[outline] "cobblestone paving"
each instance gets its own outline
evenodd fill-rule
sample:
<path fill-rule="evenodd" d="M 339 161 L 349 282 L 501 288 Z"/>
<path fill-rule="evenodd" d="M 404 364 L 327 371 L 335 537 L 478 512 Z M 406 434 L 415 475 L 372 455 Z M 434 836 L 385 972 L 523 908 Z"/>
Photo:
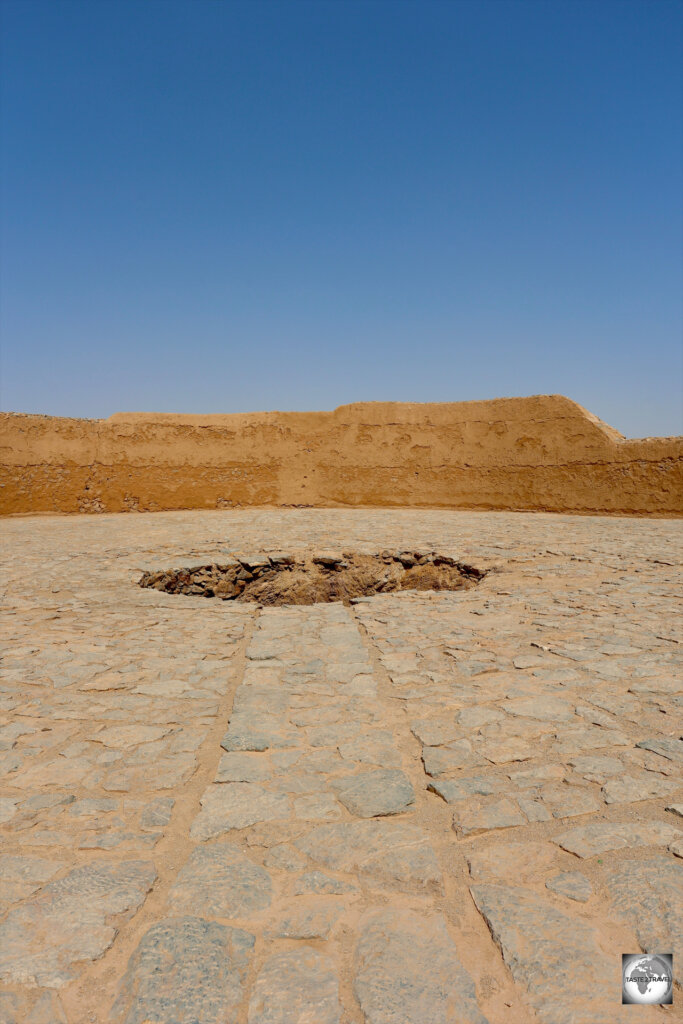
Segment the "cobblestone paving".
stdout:
<path fill-rule="evenodd" d="M 0 1020 L 5 1024 L 485 1024 L 603 1024 L 680 1019 L 683 992 L 670 1008 L 621 1007 L 621 952 L 674 952 L 675 968 L 683 965 L 683 680 L 680 593 L 683 530 L 677 521 L 415 511 L 239 511 L 4 520 L 2 630 L 7 643 L 1 678 Z M 142 570 L 207 563 L 236 552 L 343 550 L 369 552 L 433 548 L 481 567 L 496 567 L 476 589 L 440 594 L 405 592 L 340 604 L 271 609 L 141 590 L 134 585 Z"/>

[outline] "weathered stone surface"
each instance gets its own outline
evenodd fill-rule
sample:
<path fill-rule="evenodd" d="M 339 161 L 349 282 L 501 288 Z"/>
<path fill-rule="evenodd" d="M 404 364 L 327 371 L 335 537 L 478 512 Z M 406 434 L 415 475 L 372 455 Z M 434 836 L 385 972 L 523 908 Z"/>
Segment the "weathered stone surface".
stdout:
<path fill-rule="evenodd" d="M 654 798 L 669 796 L 678 790 L 681 786 L 678 782 L 655 776 L 650 772 L 644 772 L 639 775 L 623 774 L 618 777 L 611 778 L 602 788 L 604 799 L 607 804 L 637 802 Z"/>
<path fill-rule="evenodd" d="M 474 984 L 460 962 L 456 948 L 449 936 L 442 917 L 433 914 L 422 916 L 414 912 L 391 910 L 371 912 L 362 919 L 359 926 L 360 935 L 354 958 L 354 993 L 359 1002 L 367 1024 L 447 1024 L 457 1021 L 463 1024 L 486 1024 L 486 1019 L 478 1008 Z"/>
<path fill-rule="evenodd" d="M 353 776 L 346 776 L 339 779 L 333 779 L 331 783 L 335 789 L 339 800 L 352 813 L 359 817 L 367 818 L 397 814 L 408 810 L 414 803 L 415 798 L 413 788 L 407 777 L 402 771 L 394 769 L 378 770 L 361 772 Z"/>
<path fill-rule="evenodd" d="M 277 937 L 296 939 L 327 939 L 332 928 L 345 908 L 343 902 L 333 896 L 319 897 L 313 900 L 298 899 L 290 904 L 274 921 L 268 923 L 268 933 Z"/>
<path fill-rule="evenodd" d="M 0 824 L 10 820 L 15 814 L 17 809 L 18 799 L 4 798 L 0 798 Z"/>
<path fill-rule="evenodd" d="M 192 914 L 203 917 L 242 918 L 267 907 L 271 902 L 272 882 L 268 872 L 250 860 L 239 848 L 228 842 L 216 842 L 195 849 L 179 874 L 169 896 L 169 904 L 174 914 Z"/>
<path fill-rule="evenodd" d="M 473 799 L 461 801 L 454 806 L 453 828 L 459 836 L 467 836 L 494 829 L 507 828 L 519 825 L 526 824 L 526 819 L 522 814 L 514 801 L 504 798 L 494 798 L 484 803 L 477 803 Z"/>
<path fill-rule="evenodd" d="M 425 772 L 432 777 L 438 778 L 442 775 L 464 768 L 480 767 L 487 764 L 486 759 L 472 749 L 472 745 L 469 740 L 463 739 L 450 744 L 448 746 L 434 747 L 424 746 L 422 752 L 422 758 Z"/>
<path fill-rule="evenodd" d="M 636 744 L 637 747 L 648 750 L 660 755 L 661 757 L 683 764 L 683 740 L 675 738 L 656 738 L 644 740 Z"/>
<path fill-rule="evenodd" d="M 312 793 L 293 799 L 293 813 L 296 818 L 307 821 L 315 821 L 334 820 L 342 817 L 342 810 L 337 801 L 330 793 Z"/>
<path fill-rule="evenodd" d="M 206 789 L 201 799 L 202 809 L 191 826 L 191 834 L 194 839 L 204 840 L 213 838 L 233 829 L 242 829 L 259 822 L 287 819 L 290 815 L 290 804 L 286 796 L 271 793 L 259 785 L 248 783 L 230 783 L 226 784 L 214 784 Z"/>
<path fill-rule="evenodd" d="M 114 1024 L 149 1024 L 156 1021 L 165 1024 L 214 1024 L 218 1021 L 234 1021 L 242 998 L 255 937 L 245 931 L 231 928 L 193 916 L 161 920 L 148 930 L 130 959 L 110 1019 Z"/>
<path fill-rule="evenodd" d="M 568 722 L 575 718 L 574 712 L 570 703 L 558 697 L 545 696 L 532 698 L 514 698 L 506 701 L 502 708 L 509 714 L 525 717 L 547 722 Z"/>
<path fill-rule="evenodd" d="M 588 878 L 580 872 L 573 871 L 571 872 L 565 872 L 554 876 L 546 881 L 546 886 L 549 890 L 567 897 L 578 902 L 586 902 L 592 894 L 592 887 Z"/>
<path fill-rule="evenodd" d="M 518 736 L 498 736 L 486 738 L 477 742 L 476 749 L 489 761 L 493 764 L 506 764 L 511 762 L 527 760 L 535 756 L 536 749 L 530 741 Z"/>
<path fill-rule="evenodd" d="M 587 788 L 576 786 L 561 785 L 543 787 L 539 794 L 543 806 L 549 810 L 553 817 L 558 818 L 577 816 L 598 810 L 600 806 L 599 802 Z"/>
<path fill-rule="evenodd" d="M 453 803 L 479 795 L 492 795 L 505 788 L 502 781 L 495 777 L 476 776 L 474 777 L 460 777 L 456 779 L 442 779 L 434 780 L 428 783 L 427 789 L 439 795 L 448 803 Z"/>
<path fill-rule="evenodd" d="M 424 832 L 416 826 L 379 821 L 369 821 L 318 826 L 308 835 L 296 841 L 295 845 L 315 861 L 334 870 L 357 873 L 370 884 L 378 884 L 400 889 L 427 889 L 440 891 L 442 886 L 441 875 L 434 852 Z"/>
<path fill-rule="evenodd" d="M 221 741 L 221 746 L 227 751 L 264 751 L 270 748 L 287 747 L 293 742 L 295 735 L 291 730 L 283 729 L 273 720 L 274 716 L 267 715 L 243 714 L 238 712 L 232 716 L 228 730 Z"/>
<path fill-rule="evenodd" d="M 624 764 L 620 759 L 605 755 L 580 755 L 568 759 L 568 764 L 572 767 L 588 781 L 603 784 L 611 777 L 623 773 L 624 769 Z"/>
<path fill-rule="evenodd" d="M 27 902 L 11 910 L 0 926 L 0 978 L 10 982 L 58 988 L 75 976 L 75 965 L 80 962 L 97 959 L 111 944 L 117 931 L 107 922 L 111 916 L 133 913 L 141 904 L 157 876 L 152 864 L 142 861 L 124 861 L 116 864 L 96 863 L 76 868 L 62 879 L 47 884 L 42 891 Z"/>
<path fill-rule="evenodd" d="M 646 859 L 631 860 L 616 868 L 603 870 L 605 881 L 610 894 L 614 911 L 632 924 L 640 946 L 649 953 L 680 951 L 683 947 L 683 867 L 671 857 L 659 856 Z M 683 972 L 679 957 L 674 954 L 674 970 L 679 983 L 683 980 Z"/>
<path fill-rule="evenodd" d="M 423 745 L 436 747 L 454 741 L 461 735 L 463 730 L 454 722 L 443 717 L 431 719 L 416 719 L 410 722 L 410 730 Z"/>
<path fill-rule="evenodd" d="M 265 963 L 256 980 L 248 1009 L 248 1024 L 335 1024 L 340 1024 L 341 1018 L 338 978 L 331 959 L 310 948 L 272 955 Z"/>
<path fill-rule="evenodd" d="M 366 735 L 354 738 L 339 744 L 339 753 L 343 759 L 361 763 L 375 765 L 385 768 L 396 768 L 401 766 L 401 757 L 395 745 L 392 733 L 385 730 L 374 730 Z"/>
<path fill-rule="evenodd" d="M 304 874 L 297 880 L 294 890 L 295 894 L 323 894 L 336 895 L 359 892 L 358 887 L 341 880 L 332 877 L 320 871 L 312 871 Z"/>
<path fill-rule="evenodd" d="M 264 865 L 269 868 L 283 869 L 289 871 L 296 871 L 300 870 L 306 866 L 306 858 L 297 850 L 288 844 L 283 844 L 274 846 L 268 850 L 264 858 Z"/>
<path fill-rule="evenodd" d="M 608 851 L 631 847 L 651 845 L 665 845 L 670 842 L 683 837 L 683 833 L 669 825 L 657 822 L 620 824 L 600 823 L 574 828 L 551 839 L 564 849 L 583 858 L 599 855 Z"/>
<path fill-rule="evenodd" d="M 150 802 L 144 809 L 140 818 L 140 826 L 144 829 L 155 829 L 167 825 L 170 821 L 173 808 L 175 802 L 173 798 L 167 797 L 159 797 Z"/>
<path fill-rule="evenodd" d="M 473 897 L 503 955 L 515 981 L 525 989 L 540 1021 L 544 1024 L 589 1024 L 630 1021 L 628 1014 L 622 1012 L 615 995 L 621 988 L 621 957 L 609 957 L 602 951 L 596 930 L 585 922 L 558 909 L 555 903 L 530 890 L 496 885 L 478 885 L 471 888 Z"/>
<path fill-rule="evenodd" d="M 273 773 L 266 756 L 257 754 L 235 751 L 226 753 L 221 758 L 215 779 L 215 783 L 236 782 L 251 783 L 265 781 L 272 777 Z"/>
<path fill-rule="evenodd" d="M 593 725 L 585 728 L 580 726 L 575 728 L 570 726 L 558 733 L 552 751 L 561 757 L 568 755 L 580 754 L 587 750 L 597 750 L 605 748 L 621 746 L 628 747 L 631 742 L 626 734 L 619 730 L 605 728 Z"/>
<path fill-rule="evenodd" d="M 14 902 L 24 898 L 37 891 L 43 883 L 47 882 L 65 866 L 63 862 L 58 860 L 28 856 L 6 855 L 0 857 L 0 902 Z"/>
<path fill-rule="evenodd" d="M 169 727 L 162 727 L 146 725 L 121 725 L 107 727 L 96 733 L 93 739 L 109 747 L 120 748 L 127 748 L 162 738 L 170 732 Z"/>
<path fill-rule="evenodd" d="M 471 877 L 476 881 L 484 881 L 535 882 L 557 862 L 557 851 L 548 843 L 529 841 L 524 843 L 500 842 L 491 844 L 479 849 L 467 850 L 466 857 Z"/>

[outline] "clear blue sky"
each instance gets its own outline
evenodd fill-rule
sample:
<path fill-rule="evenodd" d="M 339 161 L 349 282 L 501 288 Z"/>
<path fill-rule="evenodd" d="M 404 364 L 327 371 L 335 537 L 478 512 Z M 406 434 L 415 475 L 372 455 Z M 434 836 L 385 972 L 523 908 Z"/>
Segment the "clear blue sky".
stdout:
<path fill-rule="evenodd" d="M 683 5 L 665 0 L 530 0 L 345 2 L 118 0 L 2 0 L 2 406 L 4 410 L 101 417 L 120 411 L 224 412 L 275 409 L 325 409 L 357 400 L 443 401 L 564 392 L 629 436 L 683 433 Z"/>

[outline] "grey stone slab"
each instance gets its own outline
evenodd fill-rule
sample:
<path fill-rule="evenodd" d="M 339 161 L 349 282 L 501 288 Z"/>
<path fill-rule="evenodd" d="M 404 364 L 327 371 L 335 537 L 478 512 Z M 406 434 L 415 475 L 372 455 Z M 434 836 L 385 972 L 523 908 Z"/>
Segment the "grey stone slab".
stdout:
<path fill-rule="evenodd" d="M 413 787 L 403 771 L 396 769 L 378 769 L 330 780 L 340 802 L 352 813 L 359 817 L 365 818 L 392 815 L 404 812 L 413 806 L 415 799 Z"/>
<path fill-rule="evenodd" d="M 75 816 L 90 816 L 117 810 L 120 802 L 111 798 L 100 799 L 94 798 L 85 798 L 76 801 L 71 804 L 69 808 L 69 813 Z"/>
<path fill-rule="evenodd" d="M 413 825 L 376 820 L 322 825 L 295 841 L 295 845 L 313 860 L 329 869 L 347 872 L 357 872 L 361 878 L 369 884 L 403 891 L 422 890 L 441 892 L 443 884 L 435 854 L 423 830 Z"/>
<path fill-rule="evenodd" d="M 476 746 L 477 752 L 481 754 L 490 762 L 495 765 L 527 760 L 538 755 L 538 744 L 520 736 L 499 734 L 495 736 L 488 736 L 478 740 Z"/>
<path fill-rule="evenodd" d="M 250 860 L 239 848 L 228 842 L 218 842 L 196 848 L 179 874 L 169 896 L 169 905 L 174 914 L 191 914 L 203 917 L 241 918 L 270 906 L 272 894 L 272 882 L 269 874 L 264 868 Z"/>
<path fill-rule="evenodd" d="M 294 815 L 296 819 L 312 821 L 333 820 L 342 818 L 342 810 L 338 803 L 332 795 L 327 793 L 313 793 L 301 796 L 293 800 Z"/>
<path fill-rule="evenodd" d="M 16 798 L 1 797 L 0 800 L 0 824 L 12 819 L 17 811 L 18 799 Z"/>
<path fill-rule="evenodd" d="M 497 709 L 484 706 L 474 706 L 460 711 L 457 715 L 457 721 L 462 730 L 466 730 L 469 733 L 475 732 L 487 726 L 504 723 L 511 723 L 503 711 Z"/>
<path fill-rule="evenodd" d="M 373 730 L 365 734 L 340 744 L 338 749 L 341 757 L 347 760 L 370 764 L 385 768 L 395 768 L 401 766 L 401 757 L 395 745 L 392 732 L 384 730 Z"/>
<path fill-rule="evenodd" d="M 256 784 L 248 783 L 211 784 L 205 791 L 201 799 L 202 809 L 195 819 L 190 830 L 193 838 L 201 840 L 211 839 L 234 829 L 242 829 L 259 822 L 266 822 L 290 818 L 290 802 L 287 796 L 273 793 Z"/>
<path fill-rule="evenodd" d="M 341 1018 L 338 977 L 332 959 L 309 947 L 276 954 L 267 959 L 256 980 L 248 1008 L 248 1024 L 340 1024 Z"/>
<path fill-rule="evenodd" d="M 619 1024 L 632 1020 L 618 1003 L 621 984 L 621 956 L 608 956 L 602 951 L 597 931 L 582 919 L 558 909 L 555 902 L 531 890 L 499 885 L 474 885 L 470 891 L 516 983 L 526 991 L 539 1020 L 544 1024 Z"/>
<path fill-rule="evenodd" d="M 436 747 L 424 746 L 422 750 L 422 759 L 425 772 L 432 777 L 438 778 L 442 775 L 465 768 L 475 768 L 487 765 L 487 760 L 473 750 L 469 740 L 463 739 L 445 746 Z"/>
<path fill-rule="evenodd" d="M 266 781 L 272 777 L 273 772 L 266 755 L 255 753 L 246 753 L 238 751 L 225 753 L 221 758 L 215 779 L 215 783 L 236 782 L 242 782 L 249 783 Z"/>
<path fill-rule="evenodd" d="M 471 876 L 474 881 L 504 881 L 511 884 L 535 883 L 541 877 L 556 866 L 558 857 L 557 851 L 551 844 L 528 840 L 524 842 L 515 842 L 503 841 L 489 844 L 479 849 L 468 849 L 465 855 Z"/>
<path fill-rule="evenodd" d="M 569 758 L 567 763 L 572 767 L 588 781 L 602 784 L 613 776 L 623 774 L 625 766 L 623 762 L 617 758 L 605 755 L 584 755 Z"/>
<path fill-rule="evenodd" d="M 110 1017 L 111 1024 L 149 1024 L 156 1021 L 165 1024 L 214 1024 L 218 1021 L 235 1021 L 242 1000 L 255 938 L 250 933 L 191 916 L 161 920 L 148 930 L 131 957 Z"/>
<path fill-rule="evenodd" d="M 576 816 L 592 812 L 601 808 L 597 799 L 587 787 L 560 784 L 544 786 L 539 793 L 539 797 L 543 804 L 555 818 L 560 818 Z"/>
<path fill-rule="evenodd" d="M 264 858 L 264 863 L 266 867 L 291 871 L 297 871 L 306 866 L 306 858 L 297 850 L 288 844 L 281 844 L 274 846 L 268 850 Z"/>
<path fill-rule="evenodd" d="M 520 810 L 525 817 L 529 822 L 551 821 L 552 815 L 549 810 L 540 800 L 528 795 L 522 796 L 517 796 L 517 803 Z"/>
<path fill-rule="evenodd" d="M 366 727 L 361 722 L 353 721 L 332 725 L 325 725 L 312 727 L 307 730 L 308 742 L 314 747 L 337 746 L 355 739 L 362 739 Z"/>
<path fill-rule="evenodd" d="M 683 764 L 683 740 L 675 738 L 668 737 L 660 738 L 646 739 L 636 744 L 637 747 L 651 751 L 667 759 Z"/>
<path fill-rule="evenodd" d="M 652 845 L 664 845 L 683 838 L 682 832 L 665 823 L 654 822 L 630 823 L 598 823 L 577 827 L 554 837 L 552 841 L 562 848 L 582 858 L 588 858 L 613 850 Z"/>
<path fill-rule="evenodd" d="M 585 751 L 610 747 L 627 747 L 632 744 L 628 736 L 619 730 L 600 727 L 594 725 L 585 727 L 568 727 L 556 734 L 556 741 L 552 749 L 554 753 L 560 756 L 579 754 Z"/>
<path fill-rule="evenodd" d="M 39 996 L 29 1012 L 24 1019 L 25 1024 L 68 1024 L 67 1017 L 60 999 L 57 993 L 44 993 Z"/>
<path fill-rule="evenodd" d="M 602 793 L 606 804 L 619 803 L 630 803 L 662 797 L 668 797 L 681 788 L 682 782 L 663 778 L 650 772 L 643 772 L 638 775 L 622 774 L 620 776 L 609 779 L 602 787 Z"/>
<path fill-rule="evenodd" d="M 476 802 L 470 799 L 454 804 L 453 828 L 459 836 L 465 837 L 487 831 L 497 829 L 507 828 L 526 824 L 527 819 L 521 812 L 516 802 L 506 797 L 502 797 L 485 802 Z"/>
<path fill-rule="evenodd" d="M 65 866 L 64 862 L 51 858 L 45 858 L 21 855 L 2 855 L 0 859 L 0 900 L 7 902 L 14 902 L 24 898 L 36 892 L 43 884 L 51 879 Z"/>
<path fill-rule="evenodd" d="M 590 881 L 585 875 L 580 872 L 573 871 L 571 872 L 563 872 L 552 877 L 546 881 L 546 888 L 561 895 L 578 902 L 586 902 L 592 894 L 592 887 Z"/>
<path fill-rule="evenodd" d="M 172 812 L 175 802 L 174 798 L 166 797 L 157 797 L 144 807 L 140 819 L 140 825 L 143 830 L 154 829 L 167 825 L 170 821 Z"/>
<path fill-rule="evenodd" d="M 334 878 L 318 870 L 304 873 L 296 882 L 294 889 L 295 895 L 314 894 L 340 895 L 359 892 L 358 886 Z"/>
<path fill-rule="evenodd" d="M 113 915 L 129 915 L 139 908 L 157 876 L 153 865 L 144 861 L 124 861 L 116 863 L 94 863 L 76 868 L 62 879 L 48 883 L 43 890 L 23 904 L 12 909 L 0 926 L 0 978 L 15 983 L 59 988 L 75 977 L 76 964 L 97 959 L 113 942 L 117 930 L 108 923 Z"/>
<path fill-rule="evenodd" d="M 504 789 L 503 781 L 495 777 L 476 776 L 467 778 L 433 780 L 427 785 L 428 790 L 437 794 L 448 803 L 454 803 L 461 800 L 466 800 L 473 795 L 492 795 Z"/>
<path fill-rule="evenodd" d="M 567 701 L 557 697 L 549 696 L 540 696 L 533 698 L 515 698 L 507 701 L 501 706 L 509 714 L 549 722 L 569 722 L 575 717 L 572 705 Z"/>
<path fill-rule="evenodd" d="M 227 751 L 263 751 L 273 748 L 280 748 L 289 746 L 296 742 L 296 732 L 283 726 L 278 719 L 271 715 L 249 715 L 238 713 L 232 716 L 228 729 L 221 741 L 221 746 Z"/>
<path fill-rule="evenodd" d="M 462 729 L 453 721 L 449 721 L 447 715 L 437 718 L 412 720 L 410 724 L 411 731 L 421 743 L 427 746 L 439 746 L 443 744 L 452 742 L 462 735 Z"/>
<path fill-rule="evenodd" d="M 455 1024 L 487 1024 L 477 1004 L 474 983 L 464 968 L 440 914 L 421 915 L 413 912 L 390 909 L 371 913 L 362 919 L 359 926 L 360 937 L 355 950 L 353 989 L 367 1024 Z"/>
<path fill-rule="evenodd" d="M 615 912 L 633 925 L 640 947 L 649 953 L 677 952 L 683 949 L 683 866 L 671 857 L 659 856 L 646 859 L 631 860 L 615 868 L 605 869 L 603 873 Z M 674 971 L 680 984 L 683 980 L 683 971 L 679 956 L 674 955 Z"/>
<path fill-rule="evenodd" d="M 334 896 L 319 896 L 314 899 L 308 900 L 301 898 L 293 902 L 268 925 L 268 934 L 276 937 L 296 939 L 327 939 L 332 928 L 344 910 L 344 903 Z"/>

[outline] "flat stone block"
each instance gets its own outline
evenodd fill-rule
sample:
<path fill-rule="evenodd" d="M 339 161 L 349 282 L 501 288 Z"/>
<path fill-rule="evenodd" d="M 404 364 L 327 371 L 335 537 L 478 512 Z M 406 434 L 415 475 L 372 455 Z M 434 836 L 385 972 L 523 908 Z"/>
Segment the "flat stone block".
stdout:
<path fill-rule="evenodd" d="M 166 1024 L 214 1024 L 218 1021 L 234 1021 L 242 999 L 255 938 L 247 932 L 191 916 L 162 920 L 148 930 L 130 959 L 110 1017 L 112 1024 L 147 1024 L 159 1022 Z"/>
<path fill-rule="evenodd" d="M 169 896 L 169 904 L 173 912 L 179 914 L 194 914 L 204 917 L 241 918 L 270 906 L 272 891 L 272 883 L 268 872 L 252 861 L 237 847 L 228 842 L 218 842 L 195 849 L 179 874 Z"/>
<path fill-rule="evenodd" d="M 388 910 L 368 914 L 361 921 L 359 927 L 360 937 L 355 951 L 353 988 L 367 1024 L 455 1024 L 486 1024 L 486 1019 L 478 1008 L 473 981 L 465 970 L 440 915 L 422 915 L 407 911 Z"/>
<path fill-rule="evenodd" d="M 256 980 L 248 1009 L 248 1024 L 336 1024 L 340 1024 L 341 1018 L 337 973 L 330 958 L 309 947 L 276 954 L 267 959 Z"/>
<path fill-rule="evenodd" d="M 289 798 L 285 796 L 272 793 L 255 784 L 247 783 L 229 783 L 209 785 L 201 799 L 202 809 L 191 826 L 191 837 L 201 840 L 213 838 L 234 829 L 242 829 L 259 822 L 267 822 L 289 818 L 291 813 Z"/>
<path fill-rule="evenodd" d="M 394 769 L 379 769 L 331 780 L 331 784 L 336 790 L 339 801 L 352 813 L 359 817 L 367 818 L 397 814 L 408 810 L 414 803 L 415 798 L 413 788 L 407 777 L 402 771 Z"/>

